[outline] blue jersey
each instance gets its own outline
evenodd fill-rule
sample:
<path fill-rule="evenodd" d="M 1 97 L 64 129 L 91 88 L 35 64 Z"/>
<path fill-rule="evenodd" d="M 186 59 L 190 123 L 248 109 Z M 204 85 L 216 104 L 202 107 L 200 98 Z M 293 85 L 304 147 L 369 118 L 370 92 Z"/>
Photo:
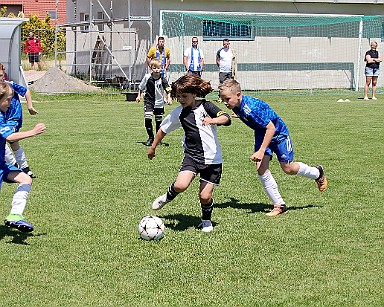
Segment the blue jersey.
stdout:
<path fill-rule="evenodd" d="M 8 122 L 7 113 L 9 112 L 3 113 L 5 112 L 0 112 L 0 171 L 1 173 L 4 168 L 6 163 L 5 164 L 4 158 L 5 152 L 6 138 L 10 135 L 16 131 L 16 127 L 9 124 Z M 1 183 L 0 181 L 0 185 L 1 187 Z"/>
<path fill-rule="evenodd" d="M 28 89 L 12 81 L 5 81 L 11 85 L 14 91 L 14 95 L 12 98 L 12 102 L 6 114 L 6 117 L 9 125 L 16 127 L 16 132 L 19 131 L 22 126 L 22 108 L 19 96 L 20 95 L 24 97 Z"/>
<path fill-rule="evenodd" d="M 242 101 L 239 108 L 234 108 L 233 110 L 245 124 L 251 128 L 255 131 L 255 137 L 264 137 L 266 131 L 266 127 L 271 121 L 274 125 L 276 130 L 273 138 L 271 142 L 277 141 L 290 135 L 287 127 L 283 121 L 269 105 L 263 101 L 259 99 L 247 96 L 242 96 Z"/>

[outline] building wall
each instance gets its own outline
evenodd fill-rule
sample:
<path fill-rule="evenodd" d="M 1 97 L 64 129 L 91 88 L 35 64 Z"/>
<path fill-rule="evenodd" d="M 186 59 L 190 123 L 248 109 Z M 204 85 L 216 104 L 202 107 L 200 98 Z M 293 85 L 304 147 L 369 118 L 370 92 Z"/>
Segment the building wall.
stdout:
<path fill-rule="evenodd" d="M 56 0 L 23 0 L 19 1 L 5 0 L 0 0 L 0 5 L 1 7 L 5 6 L 18 5 L 22 7 L 22 11 L 25 18 L 29 18 L 30 14 L 38 14 L 40 18 L 45 18 L 47 11 L 51 11 L 56 12 Z M 62 0 L 58 0 L 58 23 L 64 23 L 66 20 L 66 1 Z M 54 23 L 54 20 L 51 21 Z"/>
<path fill-rule="evenodd" d="M 266 13 L 320 14 L 377 15 L 383 13 L 383 0 L 355 1 L 246 1 L 233 0 L 229 1 L 183 0 L 153 0 L 153 12 L 152 33 L 150 32 L 151 26 L 146 20 L 132 21 L 130 26 L 125 22 L 116 22 L 113 34 L 106 31 L 101 35 L 109 42 L 120 64 L 112 63 L 109 76 L 120 75 L 120 68 L 134 81 L 140 80 L 147 71 L 145 62 L 146 54 L 150 46 L 155 43 L 160 31 L 160 10 L 189 11 L 247 12 Z M 78 52 L 82 50 L 82 56 L 77 56 L 76 61 L 81 72 L 87 74 L 91 71 L 96 69 L 91 60 L 92 49 L 96 44 L 96 39 L 99 34 L 95 25 L 91 34 L 79 31 L 79 27 L 67 27 L 67 50 L 71 52 L 67 59 L 70 66 L 68 71 L 73 73 L 73 65 L 74 51 Z M 335 86 L 347 87 L 353 77 L 349 71 L 332 71 L 315 72 L 301 71 L 295 74 L 291 71 L 281 72 L 275 72 L 275 76 L 285 74 L 280 78 L 289 78 L 297 84 L 306 88 L 312 87 L 316 88 L 318 83 L 324 87 L 332 87 L 336 84 L 328 84 L 329 76 L 339 77 L 340 83 Z M 261 46 L 268 46 L 268 38 L 256 37 L 253 42 L 243 42 L 237 41 L 232 44 L 238 51 L 238 63 L 255 62 L 272 62 L 273 58 L 268 47 L 257 52 L 252 51 Z M 67 0 L 67 22 L 80 22 L 81 14 L 93 15 L 92 19 L 97 19 L 98 12 L 103 10 L 95 1 L 90 9 L 90 0 L 79 0 L 74 2 Z M 172 65 L 182 64 L 182 54 L 185 47 L 189 45 L 191 37 L 181 38 L 166 38 L 166 44 L 170 47 L 172 54 Z M 116 19 L 128 17 L 128 1 L 113 1 L 112 11 L 110 11 L 110 2 L 101 0 L 102 5 Z M 221 41 L 211 42 L 205 42 L 200 38 L 200 46 L 204 48 L 207 64 L 215 65 L 215 53 L 222 45 Z M 314 40 L 311 48 L 321 51 L 320 56 L 323 61 L 338 61 L 338 59 L 329 54 L 337 41 L 332 40 L 332 48 L 326 40 L 320 47 L 318 42 Z M 131 1 L 131 16 L 149 16 L 149 0 Z M 358 53 L 356 49 L 356 40 L 340 43 L 354 52 L 347 56 L 349 61 L 357 65 Z M 295 44 L 285 38 L 279 38 L 275 40 L 277 50 L 285 50 L 295 48 Z M 217 72 L 206 71 L 203 76 L 217 85 Z M 289 54 L 276 55 L 285 62 L 289 61 Z M 251 73 L 259 78 L 266 78 L 261 71 Z M 239 72 L 239 76 L 246 81 L 248 72 Z M 171 81 L 178 77 L 180 73 L 171 73 Z M 359 80 L 361 86 L 364 77 L 362 72 Z M 369 41 L 364 41 L 365 47 L 369 50 Z M 284 84 L 279 82 L 277 88 L 284 88 Z M 379 84 L 381 87 L 384 81 L 379 79 Z M 381 43 L 380 51 L 384 50 Z M 252 83 L 246 86 L 252 87 Z"/>

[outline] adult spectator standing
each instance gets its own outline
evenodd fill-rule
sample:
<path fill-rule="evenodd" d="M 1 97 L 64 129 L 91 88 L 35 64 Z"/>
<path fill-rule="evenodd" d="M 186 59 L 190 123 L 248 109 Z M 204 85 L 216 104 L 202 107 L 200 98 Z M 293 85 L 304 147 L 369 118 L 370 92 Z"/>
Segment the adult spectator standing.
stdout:
<path fill-rule="evenodd" d="M 42 51 L 40 40 L 40 39 L 34 36 L 34 32 L 31 31 L 27 40 L 26 41 L 25 47 L 25 51 L 28 55 L 30 64 L 31 64 L 31 68 L 34 69 L 34 64 L 37 63 L 38 67 L 39 70 L 43 70 L 42 69 L 39 56 L 40 56 L 40 52 Z"/>
<path fill-rule="evenodd" d="M 223 47 L 218 50 L 216 56 L 216 63 L 219 68 L 219 81 L 221 85 L 226 79 L 232 79 L 235 77 L 236 67 L 236 58 L 235 54 L 231 48 L 230 49 L 230 44 L 229 39 L 223 39 Z"/>
<path fill-rule="evenodd" d="M 149 68 L 151 68 L 150 66 L 151 60 L 156 58 L 160 60 L 162 65 L 162 69 L 161 73 L 168 79 L 166 75 L 167 70 L 170 64 L 170 50 L 169 48 L 165 46 L 165 41 L 164 37 L 158 37 L 158 41 L 156 45 L 152 46 L 149 50 L 147 54 L 146 62 Z"/>
<path fill-rule="evenodd" d="M 372 100 L 377 100 L 376 95 L 375 97 L 378 77 L 380 73 L 380 62 L 382 62 L 382 58 L 377 50 L 378 45 L 376 41 L 372 41 L 370 44 L 371 49 L 366 52 L 365 57 L 366 65 L 365 70 L 366 80 L 364 88 L 364 100 L 369 100 L 368 96 L 369 86 L 372 81 Z"/>
<path fill-rule="evenodd" d="M 196 37 L 192 37 L 192 46 L 187 48 L 184 52 L 183 62 L 187 73 L 191 73 L 201 77 L 203 66 L 204 68 L 204 54 L 202 50 L 198 47 L 198 38 Z"/>

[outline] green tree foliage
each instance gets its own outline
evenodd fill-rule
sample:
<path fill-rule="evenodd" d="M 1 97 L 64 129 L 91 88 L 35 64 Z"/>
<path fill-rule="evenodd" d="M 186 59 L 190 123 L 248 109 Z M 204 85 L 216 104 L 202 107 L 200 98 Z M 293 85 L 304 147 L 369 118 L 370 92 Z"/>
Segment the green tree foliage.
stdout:
<path fill-rule="evenodd" d="M 36 37 L 40 38 L 42 49 L 42 54 L 49 56 L 53 56 L 55 49 L 55 25 L 51 24 L 51 20 L 50 15 L 46 15 L 45 19 L 39 19 L 39 16 L 36 14 L 31 14 L 28 21 L 22 25 L 22 39 L 23 43 L 22 46 L 24 49 L 25 42 L 29 35 L 29 31 L 33 31 Z M 64 52 L 66 48 L 66 39 L 65 32 L 59 29 L 57 33 L 57 52 Z"/>
<path fill-rule="evenodd" d="M 6 6 L 2 6 L 0 9 L 0 17 L 7 17 L 7 8 Z"/>

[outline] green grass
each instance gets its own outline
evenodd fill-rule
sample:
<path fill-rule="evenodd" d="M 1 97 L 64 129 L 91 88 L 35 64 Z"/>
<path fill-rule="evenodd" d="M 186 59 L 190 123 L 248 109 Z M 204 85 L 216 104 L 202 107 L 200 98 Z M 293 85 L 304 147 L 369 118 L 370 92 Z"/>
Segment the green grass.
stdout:
<path fill-rule="evenodd" d="M 39 116 L 29 116 L 25 111 L 23 130 L 30 129 L 38 120 L 47 124 L 47 133 L 21 142 L 36 176 L 25 214 L 35 228 L 34 234 L 24 234 L 0 225 L 0 268 L 2 280 L 0 290 L 0 306 L 382 306 L 384 297 L 380 289 L 383 281 L 383 205 L 384 159 L 383 96 L 376 102 L 349 97 L 351 103 L 337 103 L 338 96 L 265 97 L 267 101 L 281 116 L 289 127 L 295 149 L 295 159 L 313 165 L 322 163 L 329 179 L 329 190 L 319 193 L 313 180 L 283 174 L 275 158 L 271 164 L 271 168 L 290 213 L 275 219 L 264 216 L 271 207 L 257 177 L 254 165 L 249 159 L 253 146 L 253 132 L 236 118 L 231 126 L 218 128 L 225 161 L 222 182 L 215 192 L 214 232 L 207 234 L 196 229 L 200 216 L 197 179 L 190 188 L 157 213 L 166 224 L 166 235 L 161 242 L 147 242 L 138 239 L 137 225 L 144 215 L 154 213 L 150 207 L 153 200 L 165 191 L 175 178 L 182 159 L 181 144 L 182 130 L 167 135 L 154 160 L 147 160 L 146 134 L 143 123 L 142 105 L 125 102 L 123 95 L 84 95 L 42 96 L 34 94 Z M 2 204 L 0 213 L 6 217 L 16 185 L 4 184 L 0 196 Z M 165 112 L 176 107 L 176 103 Z"/>

